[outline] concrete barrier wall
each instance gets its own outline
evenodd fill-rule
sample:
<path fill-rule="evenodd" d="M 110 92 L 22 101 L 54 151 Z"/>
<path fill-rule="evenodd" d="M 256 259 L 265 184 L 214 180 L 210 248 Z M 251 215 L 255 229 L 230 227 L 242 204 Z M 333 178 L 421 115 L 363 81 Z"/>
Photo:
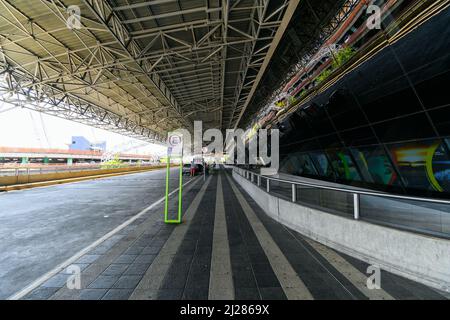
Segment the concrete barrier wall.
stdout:
<path fill-rule="evenodd" d="M 160 168 L 164 168 L 167 166 L 154 166 L 150 167 L 143 167 L 123 168 L 111 169 L 91 170 L 71 172 L 64 172 L 41 174 L 12 176 L 0 177 L 0 186 L 9 186 L 13 185 L 31 183 L 65 179 L 85 177 L 116 173 L 133 172 L 156 169 Z"/>
<path fill-rule="evenodd" d="M 304 235 L 332 248 L 359 259 L 378 266 L 382 269 L 408 278 L 442 290 L 450 290 L 450 240 L 441 239 L 385 227 L 358 220 L 354 220 L 334 215 L 284 200 L 271 195 L 234 172 L 232 173 L 234 178 L 269 216 Z"/>

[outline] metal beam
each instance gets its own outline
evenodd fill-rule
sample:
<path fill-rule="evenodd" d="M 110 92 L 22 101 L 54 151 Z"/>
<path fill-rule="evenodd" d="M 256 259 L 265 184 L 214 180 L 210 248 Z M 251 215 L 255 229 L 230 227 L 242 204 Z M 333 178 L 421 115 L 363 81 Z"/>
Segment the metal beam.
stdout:
<path fill-rule="evenodd" d="M 253 96 L 270 61 L 290 21 L 300 1 L 301 0 L 291 0 L 285 12 L 283 17 L 282 22 L 276 33 L 273 41 L 265 58 L 263 63 L 258 72 L 257 76 L 254 81 L 251 89 L 241 109 L 237 118 L 234 123 L 234 128 L 237 128 L 242 117 L 250 101 Z"/>
<path fill-rule="evenodd" d="M 139 62 L 135 60 L 140 54 L 141 50 L 142 50 L 137 42 L 130 36 L 128 31 L 122 24 L 122 22 L 109 5 L 109 4 L 103 1 L 101 2 L 94 0 L 83 0 L 85 3 L 100 21 L 102 24 L 116 40 L 129 57 L 138 65 L 140 70 L 145 74 L 152 66 L 148 60 L 146 61 Z M 146 77 L 160 92 L 165 98 L 169 105 L 172 105 L 176 114 L 180 117 L 182 122 L 186 122 L 184 121 L 180 107 L 178 103 L 169 90 L 156 74 Z"/>

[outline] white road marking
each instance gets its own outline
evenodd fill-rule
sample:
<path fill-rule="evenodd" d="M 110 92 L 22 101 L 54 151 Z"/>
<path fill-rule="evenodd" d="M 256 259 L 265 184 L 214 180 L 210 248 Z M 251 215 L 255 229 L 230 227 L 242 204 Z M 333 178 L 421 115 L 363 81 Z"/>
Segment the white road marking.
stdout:
<path fill-rule="evenodd" d="M 204 184 L 191 203 L 184 216 L 184 222 L 176 227 L 150 266 L 146 273 L 137 286 L 129 299 L 132 300 L 152 300 L 157 299 L 158 291 L 161 286 L 168 271 L 190 225 L 198 210 L 200 203 L 211 180 L 210 176 Z"/>
<path fill-rule="evenodd" d="M 305 238 L 306 243 L 307 242 L 335 268 L 356 287 L 360 291 L 371 300 L 396 300 L 388 293 L 382 289 L 369 289 L 366 283 L 368 276 L 362 273 L 338 254 L 332 250 L 321 244 L 312 240 Z"/>
<path fill-rule="evenodd" d="M 48 272 L 34 281 L 28 286 L 7 298 L 7 300 L 16 300 L 20 299 L 30 292 L 55 275 L 62 271 L 68 266 L 75 262 L 82 256 L 109 238 L 120 231 L 124 228 L 161 203 L 165 200 L 165 197 L 162 197 L 151 205 L 141 211 L 137 214 L 126 221 L 114 229 L 97 240 L 74 255 L 60 264 L 52 270 Z M 198 178 L 195 178 L 183 184 L 183 187 L 187 185 Z M 171 196 L 179 190 L 179 188 L 177 188 L 168 195 Z"/>
<path fill-rule="evenodd" d="M 211 261 L 210 279 L 209 288 L 209 300 L 234 300 L 234 287 L 233 283 L 229 244 L 226 219 L 222 185 L 221 174 L 218 177 L 216 197 L 215 216 L 214 224 L 213 243 Z"/>
<path fill-rule="evenodd" d="M 313 300 L 313 297 L 309 290 L 293 268 L 261 221 L 236 186 L 230 177 L 226 176 L 231 185 L 232 189 L 236 196 L 259 242 L 265 253 L 274 272 L 277 277 L 284 292 L 289 300 Z"/>

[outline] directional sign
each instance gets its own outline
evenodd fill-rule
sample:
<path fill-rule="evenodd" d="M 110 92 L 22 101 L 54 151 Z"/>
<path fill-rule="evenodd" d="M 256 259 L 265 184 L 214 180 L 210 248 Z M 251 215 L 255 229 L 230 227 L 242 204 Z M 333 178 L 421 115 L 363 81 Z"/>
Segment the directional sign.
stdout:
<path fill-rule="evenodd" d="M 183 141 L 181 133 L 173 132 L 169 133 L 168 140 L 168 155 L 174 157 L 181 157 L 183 154 Z"/>
<path fill-rule="evenodd" d="M 166 186 L 165 199 L 164 218 L 166 223 L 181 223 L 182 215 L 182 185 L 183 177 L 182 175 L 183 163 L 182 159 L 183 155 L 183 139 L 181 134 L 176 132 L 171 132 L 168 136 L 167 160 L 166 175 Z M 179 179 L 178 202 L 178 211 L 175 218 L 169 216 L 169 180 L 171 168 L 170 161 L 171 163 L 171 158 L 177 158 L 181 159 L 179 162 Z"/>

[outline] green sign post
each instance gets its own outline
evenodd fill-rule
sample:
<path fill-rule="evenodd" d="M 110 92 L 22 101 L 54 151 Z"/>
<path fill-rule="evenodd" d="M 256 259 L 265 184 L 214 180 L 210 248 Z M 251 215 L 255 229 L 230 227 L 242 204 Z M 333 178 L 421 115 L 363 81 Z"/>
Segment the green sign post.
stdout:
<path fill-rule="evenodd" d="M 183 164 L 182 141 L 182 137 L 177 134 L 171 134 L 169 137 L 169 143 L 167 156 L 166 177 L 165 203 L 164 215 L 165 223 L 172 224 L 180 224 L 182 221 L 182 197 L 183 175 Z M 171 159 L 179 159 L 179 179 L 178 202 L 178 209 L 177 218 L 175 219 L 169 217 L 169 187 L 171 163 Z"/>
<path fill-rule="evenodd" d="M 170 168 L 171 170 L 170 161 L 171 157 L 169 156 L 168 155 L 166 170 L 166 181 L 165 204 L 165 223 L 176 224 L 178 224 L 182 222 L 182 192 L 183 180 L 183 176 L 182 172 L 183 166 L 182 158 L 180 159 L 179 172 L 179 180 L 178 203 L 178 212 L 177 217 L 178 218 L 174 219 L 169 218 L 169 188 Z"/>

